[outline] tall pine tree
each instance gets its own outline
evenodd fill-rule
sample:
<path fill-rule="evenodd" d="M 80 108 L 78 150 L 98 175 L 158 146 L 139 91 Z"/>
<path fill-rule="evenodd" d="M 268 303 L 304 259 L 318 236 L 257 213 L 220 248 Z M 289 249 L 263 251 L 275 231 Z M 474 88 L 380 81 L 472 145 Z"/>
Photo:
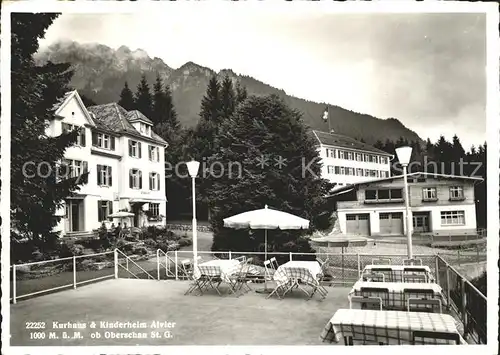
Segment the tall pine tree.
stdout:
<path fill-rule="evenodd" d="M 223 227 L 223 219 L 232 215 L 254 209 L 263 208 L 266 204 L 270 207 L 289 212 L 311 220 L 311 229 L 328 228 L 331 212 L 325 197 L 331 186 L 326 180 L 321 179 L 321 165 L 314 141 L 308 134 L 300 114 L 290 108 L 276 95 L 262 97 L 250 97 L 240 105 L 232 118 L 224 120 L 219 135 L 219 150 L 216 154 L 218 164 L 213 166 L 212 175 L 215 176 L 209 189 L 209 201 L 213 214 L 211 222 L 214 229 L 214 239 L 213 250 L 241 250 L 250 251 L 263 250 L 263 231 L 255 231 L 252 236 L 246 231 L 231 230 Z M 268 233 L 268 251 L 292 251 L 305 252 L 310 251 L 304 231 L 272 231 Z M 270 161 L 266 164 L 262 161 L 262 157 L 269 157 Z"/>
<path fill-rule="evenodd" d="M 12 84 L 11 88 L 12 96 L 11 177 L 11 218 L 12 222 L 11 249 L 13 261 L 17 261 L 16 251 L 21 249 L 25 251 L 35 248 L 47 253 L 55 247 L 58 235 L 52 228 L 59 222 L 61 217 L 55 216 L 57 210 L 62 207 L 63 199 L 77 192 L 81 185 L 87 182 L 88 177 L 87 173 L 75 178 L 64 178 L 59 170 L 59 163 L 64 156 L 66 149 L 75 143 L 78 135 L 76 131 L 65 133 L 55 137 L 46 136 L 46 124 L 54 119 L 55 105 L 69 89 L 68 85 L 72 75 L 69 64 L 56 64 L 48 63 L 41 67 L 36 66 L 32 57 L 38 48 L 38 40 L 44 36 L 45 32 L 57 16 L 56 14 L 41 14 L 20 13 L 12 15 L 12 25 L 11 34 L 12 42 L 11 65 Z M 56 178 L 59 172 L 61 179 Z"/>
<path fill-rule="evenodd" d="M 130 89 L 126 80 L 124 86 L 120 94 L 120 101 L 117 103 L 128 111 L 133 110 L 135 107 L 135 102 L 133 93 Z"/>
<path fill-rule="evenodd" d="M 147 117 L 151 119 L 153 110 L 153 99 L 151 93 L 150 88 L 145 75 L 142 75 L 141 79 L 137 87 L 137 90 L 135 94 L 135 109 L 139 110 L 142 113 Z"/>
<path fill-rule="evenodd" d="M 235 107 L 236 103 L 236 99 L 231 78 L 229 76 L 225 76 L 224 80 L 222 81 L 221 88 L 220 96 L 221 102 L 221 114 L 223 118 L 229 118 L 233 114 Z"/>

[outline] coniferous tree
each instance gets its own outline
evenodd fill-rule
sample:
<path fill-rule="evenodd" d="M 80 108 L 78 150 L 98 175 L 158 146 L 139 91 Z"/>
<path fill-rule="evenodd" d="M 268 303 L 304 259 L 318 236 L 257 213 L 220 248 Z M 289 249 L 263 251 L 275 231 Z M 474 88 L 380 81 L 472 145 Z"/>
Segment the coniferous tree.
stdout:
<path fill-rule="evenodd" d="M 251 237 L 247 231 L 231 230 L 223 228 L 223 218 L 242 212 L 267 206 L 304 217 L 311 221 L 311 229 L 328 228 L 331 212 L 324 197 L 331 188 L 331 184 L 320 178 L 320 162 L 314 141 L 307 133 L 300 114 L 286 105 L 275 95 L 264 97 L 250 97 L 238 107 L 233 117 L 223 121 L 219 136 L 220 149 L 217 153 L 217 161 L 223 164 L 212 173 L 220 177 L 214 179 L 208 192 L 210 205 L 213 212 L 211 223 L 214 230 L 214 239 L 213 250 L 263 250 L 263 231 L 255 231 Z M 304 238 L 305 231 L 278 231 L 268 232 L 269 251 L 309 251 L 308 241 Z M 266 156 L 272 160 L 266 164 L 261 158 Z"/>
<path fill-rule="evenodd" d="M 118 103 L 121 106 L 128 111 L 132 110 L 135 108 L 135 104 L 133 92 L 130 89 L 126 80 L 124 86 L 120 94 L 120 99 Z"/>
<path fill-rule="evenodd" d="M 64 199 L 78 191 L 81 185 L 87 183 L 88 173 L 70 179 L 68 171 L 61 171 L 59 164 L 67 148 L 73 145 L 76 141 L 78 133 L 74 131 L 50 138 L 45 134 L 46 123 L 54 119 L 55 106 L 69 89 L 68 85 L 72 75 L 69 64 L 58 64 L 48 63 L 40 67 L 35 66 L 32 55 L 38 50 L 38 40 L 44 36 L 46 30 L 58 15 L 50 14 L 17 13 L 12 15 L 11 37 L 12 41 L 11 66 L 12 84 L 11 88 L 12 96 L 11 177 L 11 219 L 12 223 L 11 242 L 11 252 L 14 263 L 19 258 L 15 251 L 37 249 L 43 253 L 48 252 L 57 246 L 58 233 L 53 231 L 53 227 L 60 221 L 61 217 L 55 216 L 58 209 L 62 207 Z"/>
<path fill-rule="evenodd" d="M 239 81 L 236 84 L 235 90 L 236 98 L 236 105 L 237 105 L 245 101 L 248 96 L 248 94 L 246 88 L 247 87 L 242 86 Z"/>
<path fill-rule="evenodd" d="M 230 117 L 233 113 L 235 108 L 236 102 L 236 98 L 235 93 L 233 87 L 232 80 L 227 75 L 222 82 L 221 87 L 220 93 L 221 109 L 221 113 L 224 118 Z"/>
<path fill-rule="evenodd" d="M 137 90 L 135 96 L 135 108 L 145 115 L 146 117 L 151 118 L 153 109 L 153 99 L 150 90 L 150 88 L 145 75 L 142 75 L 141 80 L 137 86 Z"/>

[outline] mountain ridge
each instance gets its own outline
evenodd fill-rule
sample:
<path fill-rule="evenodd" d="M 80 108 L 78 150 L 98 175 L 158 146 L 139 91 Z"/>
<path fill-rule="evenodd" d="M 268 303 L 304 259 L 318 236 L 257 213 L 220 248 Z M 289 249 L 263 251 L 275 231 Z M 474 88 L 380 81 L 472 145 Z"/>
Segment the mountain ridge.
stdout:
<path fill-rule="evenodd" d="M 40 49 L 35 55 L 35 61 L 40 64 L 50 61 L 55 63 L 70 62 L 75 72 L 71 82 L 72 87 L 99 104 L 117 102 L 125 81 L 129 82 L 129 87 L 134 91 L 144 73 L 151 88 L 158 74 L 171 88 L 175 105 L 181 125 L 192 128 L 198 122 L 200 105 L 210 77 L 215 73 L 221 79 L 227 75 L 234 81 L 246 87 L 249 94 L 260 95 L 276 94 L 284 100 L 287 104 L 303 113 L 304 123 L 312 129 L 328 131 L 328 124 L 322 120 L 322 114 L 327 103 L 311 101 L 288 95 L 285 90 L 274 87 L 248 75 L 235 73 L 232 69 L 227 68 L 217 71 L 190 61 L 175 69 L 166 64 L 164 59 L 156 57 L 151 58 L 147 52 L 139 48 L 132 50 L 123 44 L 117 50 L 98 43 L 80 43 L 73 41 L 60 41 Z M 336 133 L 344 134 L 357 139 L 364 139 L 367 143 L 374 144 L 378 139 L 384 142 L 387 138 L 395 141 L 401 137 L 414 141 L 424 142 L 417 134 L 403 125 L 397 118 L 380 119 L 369 114 L 354 112 L 329 103 L 331 124 Z"/>

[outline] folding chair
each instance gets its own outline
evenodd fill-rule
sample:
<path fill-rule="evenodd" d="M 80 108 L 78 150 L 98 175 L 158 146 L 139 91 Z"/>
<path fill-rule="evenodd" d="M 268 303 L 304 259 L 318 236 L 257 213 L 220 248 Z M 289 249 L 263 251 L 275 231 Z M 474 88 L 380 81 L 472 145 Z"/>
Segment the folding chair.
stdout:
<path fill-rule="evenodd" d="M 218 288 L 223 281 L 222 277 L 222 273 L 220 267 L 216 266 L 198 266 L 201 275 L 200 279 L 201 278 L 204 283 L 204 286 L 208 287 L 209 286 L 215 289 L 217 293 L 221 296 L 220 290 Z"/>
<path fill-rule="evenodd" d="M 409 298 L 407 301 L 407 308 L 408 312 L 411 312 L 411 306 L 413 305 L 417 305 L 417 311 L 430 311 L 433 313 L 442 313 L 442 305 L 440 300 L 438 299 L 423 299 Z M 425 305 L 424 309 L 418 307 L 418 305 Z M 435 312 L 436 309 L 439 312 Z M 431 306 L 430 308 L 426 306 Z"/>
<path fill-rule="evenodd" d="M 422 260 L 420 259 L 405 259 L 404 258 L 403 263 L 404 266 L 409 265 L 418 265 L 422 266 Z"/>
<path fill-rule="evenodd" d="M 359 291 L 362 297 L 378 297 L 381 299 L 383 307 L 384 306 L 388 306 L 389 304 L 389 290 L 388 288 L 378 287 L 361 287 Z"/>
<path fill-rule="evenodd" d="M 287 291 L 287 288 L 291 281 L 283 270 L 284 269 L 278 269 L 276 272 L 275 277 L 278 276 L 275 289 L 266 297 L 266 299 L 270 298 L 272 295 L 276 295 L 280 301 Z M 281 290 L 282 294 L 280 295 Z"/>
<path fill-rule="evenodd" d="M 431 289 L 420 289 L 404 288 L 403 291 L 404 307 L 406 308 L 407 303 L 409 299 L 414 298 L 412 299 L 428 300 L 435 299 L 435 295 L 433 290 Z"/>
<path fill-rule="evenodd" d="M 226 276 L 230 288 L 230 292 L 235 295 L 237 291 L 241 290 L 242 284 L 244 278 L 244 274 L 245 270 L 246 262 L 241 262 L 239 267 L 237 271 L 231 274 L 227 275 Z"/>
<path fill-rule="evenodd" d="M 363 281 L 378 282 L 385 282 L 385 275 L 382 273 L 377 273 L 371 272 L 373 273 L 366 273 L 362 275 L 362 279 Z"/>
<path fill-rule="evenodd" d="M 428 283 L 427 276 L 426 274 L 407 274 L 403 272 L 403 277 L 402 275 L 403 281 L 402 279 L 403 283 Z"/>
<path fill-rule="evenodd" d="M 435 332 L 433 331 L 413 331 L 411 345 L 437 344 L 454 344 L 458 345 L 461 343 L 460 339 L 460 335 L 457 333 Z M 419 342 L 417 342 L 417 338 L 421 338 Z M 427 341 L 424 339 L 428 339 Z"/>
<path fill-rule="evenodd" d="M 191 281 L 191 283 L 188 289 L 184 294 L 185 295 L 191 293 L 196 290 L 199 290 L 201 296 L 203 293 L 203 289 L 206 285 L 206 279 L 201 276 L 203 275 L 195 275 L 194 270 L 193 271 L 188 273 L 188 276 Z"/>
<path fill-rule="evenodd" d="M 239 290 L 242 290 L 244 287 L 249 291 L 253 290 L 248 285 L 248 283 L 259 278 L 260 274 L 258 270 L 253 269 L 252 266 L 253 258 L 247 258 L 243 264 L 239 274 L 238 277 Z"/>
<path fill-rule="evenodd" d="M 372 265 L 390 265 L 391 263 L 391 259 L 387 258 L 380 258 L 378 259 L 372 259 Z"/>
<path fill-rule="evenodd" d="M 394 276 L 393 269 L 391 268 L 386 268 L 375 267 L 371 268 L 371 273 L 375 273 L 380 274 L 380 273 L 384 274 L 384 278 L 385 282 L 394 282 Z"/>
<path fill-rule="evenodd" d="M 246 260 L 246 256 L 242 255 L 244 256 L 240 256 L 232 259 L 235 260 L 236 260 L 240 262 L 241 264 L 241 262 L 245 262 Z"/>
<path fill-rule="evenodd" d="M 277 270 L 279 267 L 279 265 L 276 259 L 276 257 L 272 257 L 270 260 L 272 268 L 275 270 Z"/>
<path fill-rule="evenodd" d="M 266 260 L 265 262 L 264 260 L 265 274 L 265 278 L 268 280 L 272 280 L 273 277 L 276 271 L 273 267 L 271 262 L 270 260 Z"/>
<path fill-rule="evenodd" d="M 382 302 L 382 298 L 380 297 L 357 296 L 352 296 L 350 297 L 349 298 L 349 308 L 352 309 L 352 304 L 354 303 L 358 303 L 361 305 L 361 309 L 372 309 L 383 310 Z"/>
<path fill-rule="evenodd" d="M 181 278 L 186 278 L 190 279 L 193 272 L 193 263 L 191 259 L 185 259 L 181 261 Z"/>

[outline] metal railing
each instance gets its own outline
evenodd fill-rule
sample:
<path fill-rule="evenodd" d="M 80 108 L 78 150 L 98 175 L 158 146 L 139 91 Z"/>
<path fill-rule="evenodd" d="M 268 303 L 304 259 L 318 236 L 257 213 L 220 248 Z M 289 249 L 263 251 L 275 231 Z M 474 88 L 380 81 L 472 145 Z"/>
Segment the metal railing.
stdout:
<path fill-rule="evenodd" d="M 470 336 L 475 343 L 482 344 L 486 344 L 487 334 L 487 297 L 480 292 L 475 286 L 456 270 L 445 260 L 437 254 L 436 259 L 436 281 L 441 287 L 446 298 L 448 310 L 454 312 L 461 321 L 464 327 L 464 337 Z"/>
<path fill-rule="evenodd" d="M 135 261 L 129 256 L 124 253 L 118 249 L 114 249 L 115 257 L 115 278 L 119 278 L 118 272 L 120 267 L 135 278 L 140 279 L 142 275 L 146 275 L 148 279 L 153 279 L 153 280 L 157 279 L 153 276 Z M 134 266 L 139 269 L 142 274 L 138 273 L 135 273 L 131 270 L 130 266 Z M 120 255 L 125 259 L 125 267 L 120 261 Z M 159 270 L 159 265 L 156 269 Z"/>
<path fill-rule="evenodd" d="M 110 278 L 114 276 L 110 271 L 114 266 L 112 259 L 113 251 L 109 252 L 90 254 L 43 261 L 20 264 L 15 264 L 10 266 L 11 274 L 11 293 L 10 300 L 15 304 L 18 299 L 26 298 L 72 287 L 76 290 L 77 286 Z M 103 258 L 103 268 L 98 269 L 95 262 L 87 265 L 83 263 L 90 258 L 95 258 L 98 257 Z M 105 259 L 109 259 L 107 265 Z"/>
<path fill-rule="evenodd" d="M 360 278 L 364 267 L 371 264 L 374 258 L 389 259 L 392 264 L 403 264 L 403 260 L 407 259 L 407 254 L 382 254 L 342 253 L 321 252 L 315 253 L 275 252 L 267 252 L 267 259 L 275 257 L 279 264 L 294 260 L 314 260 L 318 259 L 323 260 L 329 259 L 330 263 L 330 275 L 326 275 L 330 285 L 350 286 Z M 183 272 L 181 265 L 184 260 L 193 258 L 193 251 L 172 251 L 166 252 L 161 251 L 167 260 L 162 264 L 159 257 L 157 272 L 158 279 L 162 278 L 161 275 L 168 279 L 183 280 L 187 277 Z M 237 252 L 233 251 L 219 252 L 198 251 L 197 254 L 206 260 L 213 259 L 234 259 L 241 256 L 245 256 L 253 259 L 252 263 L 256 269 L 261 271 L 261 278 L 264 279 L 264 252 Z M 416 254 L 414 257 L 422 260 L 422 264 L 428 266 L 434 274 L 436 268 L 435 255 L 429 254 Z"/>

